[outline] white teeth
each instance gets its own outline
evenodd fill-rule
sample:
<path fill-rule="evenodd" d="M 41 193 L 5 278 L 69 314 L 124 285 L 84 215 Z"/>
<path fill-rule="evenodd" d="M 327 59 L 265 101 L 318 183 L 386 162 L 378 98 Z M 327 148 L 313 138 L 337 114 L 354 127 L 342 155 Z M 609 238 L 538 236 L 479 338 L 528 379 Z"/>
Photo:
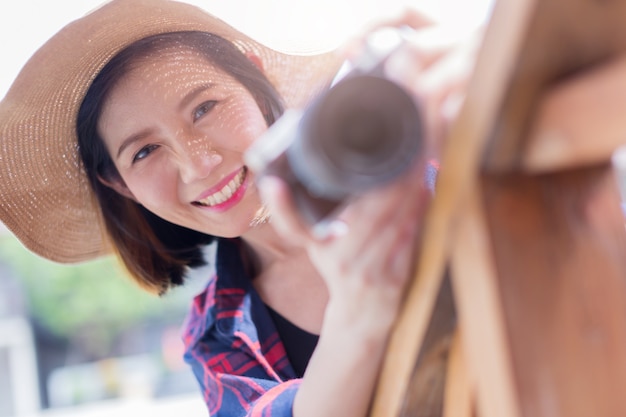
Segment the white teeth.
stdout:
<path fill-rule="evenodd" d="M 245 169 L 238 174 L 228 183 L 220 190 L 213 194 L 197 202 L 201 205 L 206 206 L 211 206 L 222 203 L 227 200 L 231 198 L 234 192 L 239 189 L 242 184 L 245 177 Z"/>

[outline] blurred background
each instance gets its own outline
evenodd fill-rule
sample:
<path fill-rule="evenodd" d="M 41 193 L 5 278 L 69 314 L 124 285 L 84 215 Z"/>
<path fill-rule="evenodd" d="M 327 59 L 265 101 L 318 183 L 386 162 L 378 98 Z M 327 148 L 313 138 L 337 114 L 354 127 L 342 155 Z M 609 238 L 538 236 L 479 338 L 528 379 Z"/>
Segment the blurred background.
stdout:
<path fill-rule="evenodd" d="M 180 328 L 190 301 L 194 294 L 200 291 L 210 271 L 198 270 L 187 286 L 160 298 L 144 293 L 128 280 L 113 259 L 109 258 L 76 266 L 61 266 L 33 256 L 6 230 L 0 231 L 0 417 L 36 415 L 42 410 L 78 408 L 66 415 L 88 415 L 85 406 L 96 403 L 112 405 L 131 402 L 135 405 L 181 396 L 201 413 L 205 408 L 198 396 L 195 379 L 182 361 L 183 348 L 180 338 Z"/>
<path fill-rule="evenodd" d="M 188 417 L 208 415 L 190 371 L 182 361 L 181 326 L 192 297 L 202 290 L 210 273 L 208 269 L 196 271 L 187 285 L 161 298 L 145 294 L 127 279 L 114 260 L 109 258 L 75 266 L 58 265 L 31 254 L 0 223 L 0 417 L 34 416 L 100 416 L 113 412 L 117 415 L 169 415 L 174 412 Z M 414 5 L 461 31 L 483 22 L 489 12 L 490 0 L 318 0 L 314 2 L 298 2 L 287 0 L 189 0 L 221 17 L 241 30 L 277 49 L 288 49 L 295 44 L 306 44 L 312 49 L 327 49 L 339 45 L 371 20 L 380 18 L 408 5 Z M 4 96 L 21 67 L 35 50 L 64 25 L 99 5 L 102 0 L 3 0 L 0 4 L 0 55 L 0 97 Z"/>

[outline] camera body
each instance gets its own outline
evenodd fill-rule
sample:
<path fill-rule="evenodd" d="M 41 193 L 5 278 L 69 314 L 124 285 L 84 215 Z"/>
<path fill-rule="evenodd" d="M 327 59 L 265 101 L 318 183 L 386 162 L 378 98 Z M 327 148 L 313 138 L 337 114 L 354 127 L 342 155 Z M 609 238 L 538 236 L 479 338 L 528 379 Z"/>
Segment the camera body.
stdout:
<path fill-rule="evenodd" d="M 407 169 L 421 152 L 423 130 L 417 104 L 412 95 L 384 75 L 384 64 L 389 55 L 401 45 L 402 37 L 398 28 L 384 33 L 374 33 L 378 38 L 368 38 L 364 52 L 348 72 L 303 110 L 288 110 L 250 147 L 245 156 L 246 162 L 257 175 L 272 175 L 280 177 L 290 186 L 296 205 L 306 221 L 318 226 L 332 219 L 334 213 L 352 198 L 372 188 L 388 183 Z"/>

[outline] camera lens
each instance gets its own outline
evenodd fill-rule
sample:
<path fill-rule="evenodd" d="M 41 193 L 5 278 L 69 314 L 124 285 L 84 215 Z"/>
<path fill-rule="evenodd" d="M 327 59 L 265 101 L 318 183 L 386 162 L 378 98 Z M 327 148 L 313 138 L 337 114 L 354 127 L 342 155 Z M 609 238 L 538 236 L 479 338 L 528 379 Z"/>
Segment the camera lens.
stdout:
<path fill-rule="evenodd" d="M 404 171 L 421 149 L 422 143 L 421 136 L 422 128 L 416 104 L 406 91 L 390 80 L 372 75 L 359 75 L 343 79 L 312 105 L 300 122 L 298 136 L 287 152 L 289 163 L 295 175 L 305 186 L 313 196 L 338 201 L 389 181 Z"/>

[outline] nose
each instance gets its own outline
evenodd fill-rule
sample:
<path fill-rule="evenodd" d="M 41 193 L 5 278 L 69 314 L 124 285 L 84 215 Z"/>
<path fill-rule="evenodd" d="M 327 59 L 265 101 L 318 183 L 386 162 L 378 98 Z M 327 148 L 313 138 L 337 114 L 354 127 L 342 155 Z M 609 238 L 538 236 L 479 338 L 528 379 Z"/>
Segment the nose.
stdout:
<path fill-rule="evenodd" d="M 180 154 L 181 154 L 179 165 L 180 175 L 183 182 L 188 184 L 200 179 L 206 178 L 222 161 L 222 156 L 216 150 L 212 149 L 210 142 L 206 140 L 193 139 L 184 141 Z"/>

